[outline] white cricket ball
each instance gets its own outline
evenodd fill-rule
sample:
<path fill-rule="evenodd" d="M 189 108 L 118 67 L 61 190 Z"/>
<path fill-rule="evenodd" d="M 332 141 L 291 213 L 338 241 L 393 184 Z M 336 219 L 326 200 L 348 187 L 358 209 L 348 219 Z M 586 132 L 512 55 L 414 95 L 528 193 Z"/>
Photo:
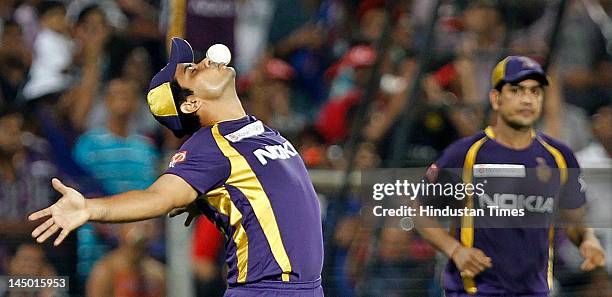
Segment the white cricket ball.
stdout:
<path fill-rule="evenodd" d="M 215 44 L 210 47 L 209 48 L 206 53 L 206 57 L 210 59 L 212 63 L 218 63 L 227 65 L 230 63 L 231 59 L 231 53 L 228 47 L 222 44 Z"/>

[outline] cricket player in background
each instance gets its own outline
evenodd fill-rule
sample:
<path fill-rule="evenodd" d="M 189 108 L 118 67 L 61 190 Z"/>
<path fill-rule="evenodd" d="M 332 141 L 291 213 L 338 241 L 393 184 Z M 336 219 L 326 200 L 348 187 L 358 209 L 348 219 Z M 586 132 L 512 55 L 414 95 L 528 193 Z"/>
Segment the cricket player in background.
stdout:
<path fill-rule="evenodd" d="M 226 236 L 226 261 L 229 268 L 227 296 L 323 296 L 320 277 L 323 261 L 322 231 L 319 202 L 303 162 L 294 147 L 278 133 L 251 116 L 246 115 L 235 90 L 235 70 L 206 58 L 195 65 L 192 48 L 187 41 L 173 37 L 169 63 L 152 78 L 147 99 L 152 113 L 159 122 L 170 129 L 178 137 L 192 135 L 172 158 L 167 170 L 147 190 L 127 192 L 104 198 L 86 199 L 78 191 L 64 185 L 57 179 L 52 180 L 53 187 L 63 195 L 58 202 L 29 216 L 30 221 L 49 217 L 31 233 L 39 243 L 60 231 L 53 244 L 59 245 L 70 232 L 88 221 L 107 222 L 126 222 L 144 220 L 161 216 L 174 210 L 173 215 L 189 209 L 191 213 L 187 220 L 192 220 L 194 210 L 201 212 L 214 222 Z"/>
<path fill-rule="evenodd" d="M 529 218 L 542 223 L 537 226 L 508 226 L 504 228 L 474 228 L 475 223 L 482 217 L 461 217 L 459 226 L 451 227 L 452 236 L 447 230 L 433 226 L 416 226 L 421 235 L 450 259 L 444 271 L 443 284 L 447 297 L 468 296 L 526 296 L 533 297 L 548 296 L 552 285 L 552 273 L 554 228 L 553 205 L 566 217 L 577 219 L 585 212 L 585 197 L 578 164 L 570 149 L 554 139 L 535 131 L 533 127 L 540 115 L 544 98 L 544 87 L 548 84 L 548 80 L 540 65 L 530 58 L 519 56 L 509 56 L 497 64 L 492 73 L 492 89 L 489 95 L 490 103 L 496 114 L 496 123 L 474 136 L 462 139 L 449 146 L 442 155 L 428 170 L 427 179 L 431 182 L 439 182 L 445 169 L 460 169 L 455 181 L 474 184 L 484 182 L 486 194 L 467 198 L 466 207 L 486 209 L 490 206 L 521 209 L 525 212 L 525 219 Z M 584 259 L 581 269 L 588 271 L 605 264 L 605 256 L 602 248 L 592 229 L 570 224 L 565 227 L 566 234 L 579 249 Z M 535 199 L 521 199 L 530 196 Z"/>

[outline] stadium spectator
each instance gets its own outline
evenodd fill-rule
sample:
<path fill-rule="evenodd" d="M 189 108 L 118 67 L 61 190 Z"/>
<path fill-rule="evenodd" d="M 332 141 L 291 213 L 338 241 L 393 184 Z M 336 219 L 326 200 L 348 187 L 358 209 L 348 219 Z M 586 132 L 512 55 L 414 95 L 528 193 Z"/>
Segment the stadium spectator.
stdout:
<path fill-rule="evenodd" d="M 107 19 L 110 25 L 119 30 L 125 29 L 128 25 L 128 21 L 126 15 L 122 11 L 118 2 L 122 2 L 124 1 L 104 0 L 71 0 L 67 7 L 67 15 L 68 19 L 74 22 L 77 22 L 82 12 L 89 8 L 96 7 L 104 14 L 104 18 Z"/>
<path fill-rule="evenodd" d="M 152 67 L 151 54 L 143 47 L 138 46 L 132 49 L 129 53 L 122 67 L 120 76 L 128 80 L 134 81 L 137 85 L 137 93 L 139 96 L 143 96 L 148 88 L 148 79 L 152 74 Z M 159 128 L 156 124 L 154 119 L 151 114 L 147 111 L 146 104 L 146 100 L 139 100 L 139 102 L 134 120 L 131 124 L 131 130 L 132 129 L 141 134 L 150 136 L 156 133 Z"/>
<path fill-rule="evenodd" d="M 101 184 L 105 193 L 110 194 L 116 194 L 124 191 L 145 189 L 157 178 L 158 154 L 151 141 L 130 129 L 130 122 L 134 120 L 134 116 L 139 106 L 139 93 L 135 82 L 123 79 L 116 79 L 109 82 L 106 90 L 105 101 L 107 112 L 106 122 L 102 125 L 86 132 L 77 139 L 73 152 L 76 163 Z M 82 279 L 86 278 L 94 264 L 113 244 L 114 233 L 105 225 L 87 224 L 77 231 L 79 250 L 79 273 Z"/>
<path fill-rule="evenodd" d="M 19 24 L 12 20 L 7 20 L 4 24 L 4 28 L 0 40 L 0 110 L 5 105 L 12 105 L 17 104 L 17 95 L 21 90 L 26 79 L 27 73 L 30 66 L 32 56 L 30 51 L 23 38 L 23 33 Z"/>
<path fill-rule="evenodd" d="M 499 10 L 494 1 L 480 0 L 478 1 L 470 1 L 466 9 L 462 12 L 461 21 L 463 28 L 460 38 L 457 42 L 455 52 L 461 58 L 471 62 L 472 74 L 477 84 L 474 84 L 475 92 L 469 96 L 476 96 L 476 98 L 466 98 L 469 99 L 475 99 L 485 104 L 490 86 L 486 83 L 481 83 L 489 81 L 490 71 L 499 59 L 503 45 L 503 37 L 506 30 L 506 26 L 502 20 Z"/>
<path fill-rule="evenodd" d="M 148 87 L 148 83 L 147 78 L 152 75 L 151 55 L 142 47 L 135 47 L 125 56 L 127 56 L 123 65 L 121 68 L 121 77 L 136 82 L 137 92 L 144 94 Z"/>
<path fill-rule="evenodd" d="M 352 244 L 356 237 L 356 234 L 359 229 L 360 220 L 358 216 L 359 208 L 359 204 L 355 198 L 347 203 L 349 206 L 345 215 L 338 219 L 334 233 L 334 249 L 326 251 L 328 253 L 327 257 L 332 257 L 333 265 L 333 272 L 330 280 L 337 286 L 331 289 L 327 292 L 333 295 L 351 297 L 356 296 L 355 287 L 353 281 L 349 276 L 348 265 L 353 259 L 349 258 L 349 252 Z"/>
<path fill-rule="evenodd" d="M 8 251 L 18 242 L 27 238 L 32 229 L 31 224 L 24 224 L 22 218 L 30 212 L 42 206 L 51 202 L 54 195 L 48 181 L 55 173 L 54 167 L 48 160 L 44 150 L 46 145 L 43 140 L 23 131 L 23 116 L 15 110 L 9 108 L 0 110 L 0 206 L 0 238 L 0 272 L 8 270 Z"/>
<path fill-rule="evenodd" d="M 239 74 L 246 74 L 250 72 L 264 54 L 266 47 L 267 36 L 274 9 L 275 1 L 269 0 L 254 0 L 246 1 L 242 0 L 237 2 L 237 12 L 235 28 L 236 53 L 240 53 L 235 58 L 235 67 Z"/>
<path fill-rule="evenodd" d="M 355 39 L 371 45 L 381 36 L 385 19 L 385 1 L 377 0 L 367 0 L 361 1 L 357 11 L 357 17 L 359 30 Z"/>
<path fill-rule="evenodd" d="M 70 36 L 70 27 L 66 19 L 66 9 L 63 2 L 48 0 L 39 4 L 37 8 L 40 23 L 42 27 L 35 40 L 33 50 L 33 60 L 29 75 L 30 78 L 24 87 L 24 97 L 28 100 L 33 100 L 48 95 L 62 92 L 69 88 L 71 76 L 67 73 L 72 63 L 73 55 L 75 51 L 75 45 Z"/>
<path fill-rule="evenodd" d="M 577 153 L 577 158 L 582 167 L 589 168 L 612 168 L 612 106 L 608 105 L 599 108 L 596 114 L 592 118 L 592 128 L 594 139 L 587 147 Z"/>
<path fill-rule="evenodd" d="M 51 264 L 47 262 L 47 260 L 43 248 L 34 244 L 21 244 L 15 249 L 15 253 L 11 259 L 8 274 L 14 276 L 45 277 L 53 276 L 56 274 L 55 270 Z"/>
<path fill-rule="evenodd" d="M 326 43 L 327 37 L 326 33 L 333 25 L 324 5 L 327 1 L 301 1 L 279 0 L 276 4 L 268 35 L 269 47 L 274 56 L 285 60 L 295 69 L 296 75 L 293 85 L 294 101 L 308 107 L 305 113 L 309 118 L 315 116 L 319 105 L 327 98 L 327 91 L 324 86 L 324 72 L 330 63 L 328 55 L 332 45 Z"/>
<path fill-rule="evenodd" d="M 144 222 L 128 223 L 119 226 L 119 247 L 96 263 L 87 282 L 87 297 L 105 296 L 143 297 L 166 296 L 164 265 L 146 254 L 146 247 L 153 234 L 155 226 L 152 221 L 142 221 Z"/>
<path fill-rule="evenodd" d="M 43 140 L 23 131 L 23 116 L 15 110 L 7 109 L 0 114 L 0 175 L 0 199 L 2 203 L 0 210 L 0 217 L 4 220 L 20 221 L 23 216 L 50 202 L 53 193 L 47 181 L 56 173 L 54 167 L 49 161 L 45 152 L 46 144 Z"/>
<path fill-rule="evenodd" d="M 149 186 L 157 176 L 156 171 L 158 163 L 158 154 L 148 139 L 130 130 L 130 123 L 133 119 L 139 105 L 140 96 L 135 82 L 123 79 L 116 79 L 109 82 L 106 89 L 105 100 L 107 111 L 107 117 L 105 125 L 90 130 L 79 137 L 74 147 L 74 157 L 77 163 L 90 173 L 94 177 L 100 181 L 106 193 L 113 194 L 135 189 L 143 189 Z M 123 152 L 119 154 L 108 152 L 116 152 L 119 151 Z"/>
<path fill-rule="evenodd" d="M 550 71 L 552 80 L 551 84 L 547 91 L 547 98 L 543 105 L 542 121 L 540 123 L 543 132 L 560 139 L 572 149 L 576 151 L 580 150 L 587 146 L 591 138 L 588 116 L 584 109 L 567 102 L 563 90 L 563 84 L 558 68 L 552 67 Z"/>
<path fill-rule="evenodd" d="M 152 41 L 159 40 L 161 36 L 158 19 L 159 13 L 159 2 L 154 1 L 136 0 L 116 0 L 117 3 L 128 19 L 129 25 L 127 32 L 130 37 L 143 41 Z"/>
<path fill-rule="evenodd" d="M 0 22 L 3 24 L 5 20 L 6 20 L 10 19 L 12 14 L 13 14 L 14 6 L 15 5 L 14 1 L 3 1 L 0 5 Z M 0 33 L 2 30 L 2 25 L 0 25 Z"/>
<path fill-rule="evenodd" d="M 32 49 L 36 36 L 40 30 L 40 25 L 38 19 L 37 11 L 36 7 L 43 1 L 41 0 L 28 0 L 24 1 L 21 1 L 15 9 L 14 14 L 14 19 L 22 28 L 24 36 L 24 40 L 29 48 Z"/>
<path fill-rule="evenodd" d="M 292 66 L 280 59 L 276 58 L 265 58 L 252 72 L 249 76 L 250 83 L 248 99 L 248 108 L 249 112 L 269 126 L 280 131 L 290 139 L 294 139 L 302 129 L 305 121 L 305 117 L 296 111 L 292 101 L 291 90 L 291 83 L 295 75 L 295 71 Z"/>
<path fill-rule="evenodd" d="M 74 23 L 74 32 L 76 38 L 80 41 L 87 42 L 85 34 L 102 34 L 100 42 L 101 49 L 98 57 L 101 76 L 103 82 L 120 76 L 121 72 L 126 60 L 129 55 L 127 54 L 132 48 L 134 42 L 124 33 L 116 29 L 110 24 L 103 7 L 96 4 L 92 4 L 84 7 L 79 13 Z M 83 42 L 80 46 L 87 46 Z"/>
<path fill-rule="evenodd" d="M 317 131 L 315 127 L 310 126 L 305 128 L 298 137 L 298 150 L 304 161 L 307 168 L 329 168 L 330 166 L 327 154 L 328 147 L 325 142 L 325 140 L 321 134 Z"/>
<path fill-rule="evenodd" d="M 564 19 L 564 24 L 561 31 L 561 41 L 558 48 L 559 52 L 560 69 L 563 69 L 562 76 L 564 83 L 564 96 L 568 102 L 586 110 L 588 114 L 594 114 L 599 106 L 612 100 L 612 56 L 610 44 L 610 39 L 606 40 L 602 33 L 605 27 L 599 27 L 596 22 L 598 17 L 604 19 L 612 13 L 612 3 L 608 0 L 597 0 L 593 1 L 572 1 L 568 7 L 567 15 Z M 597 11 L 603 13 L 598 16 Z"/>
<path fill-rule="evenodd" d="M 41 134 L 49 141 L 51 158 L 61 175 L 68 177 L 84 191 L 98 196 L 102 191 L 95 181 L 91 179 L 85 171 L 75 163 L 71 155 L 72 147 L 76 139 L 85 129 L 88 116 L 102 79 L 101 58 L 105 44 L 110 32 L 108 27 L 98 22 L 81 22 L 74 27 L 75 39 L 71 40 L 64 36 L 62 40 L 71 43 L 75 42 L 80 48 L 73 62 L 71 56 L 69 61 L 64 61 L 71 67 L 77 67 L 73 71 L 79 72 L 79 79 L 75 84 L 54 92 L 40 91 L 45 89 L 33 88 L 45 94 L 27 101 L 28 117 L 28 122 L 38 123 L 36 132 Z M 42 5 L 42 7 L 52 6 L 48 13 L 49 22 L 58 28 L 66 23 L 64 5 L 53 3 Z M 51 47 L 39 49 L 45 53 L 52 52 L 55 56 L 73 52 L 65 49 L 59 53 L 59 49 Z M 57 58 L 42 56 L 37 57 L 37 53 L 35 48 L 34 65 L 39 57 L 42 63 L 58 63 Z M 51 37 L 59 34 L 47 29 Z M 62 71 L 67 71 L 66 65 L 62 65 Z M 38 38 L 44 38 L 42 31 Z M 28 85 L 35 78 L 31 77 Z M 24 88 L 24 94 L 29 98 Z M 36 68 L 33 64 L 32 69 Z"/>
<path fill-rule="evenodd" d="M 360 100 L 367 85 L 369 76 L 377 55 L 373 48 L 365 45 L 357 45 L 349 50 L 342 59 L 328 69 L 326 75 L 334 80 L 331 85 L 330 99 L 322 105 L 316 124 L 316 128 L 325 138 L 328 143 L 334 143 L 342 141 L 348 136 L 350 125 L 350 112 Z"/>
<path fill-rule="evenodd" d="M 477 98 L 475 87 L 475 62 L 469 58 L 457 58 L 446 63 L 438 62 L 441 66 L 428 72 L 421 82 L 421 88 L 423 92 L 422 104 L 418 104 L 413 108 L 417 109 L 414 127 L 411 134 L 410 151 L 413 159 L 427 160 L 440 154 L 445 147 L 458 138 L 472 135 L 482 126 L 484 119 L 484 111 L 481 104 Z"/>
<path fill-rule="evenodd" d="M 151 57 L 150 53 L 143 46 L 137 46 L 130 49 L 128 53 L 122 52 L 123 57 L 121 66 L 119 70 L 112 71 L 109 75 L 111 78 L 116 76 L 124 80 L 128 80 L 135 83 L 136 90 L 136 96 L 141 97 L 146 93 L 149 83 L 148 79 L 151 75 L 152 70 Z M 156 136 L 159 129 L 149 111 L 147 111 L 146 100 L 137 100 L 137 105 L 135 113 L 128 125 L 131 131 L 142 135 L 152 137 Z M 93 106 L 87 122 L 87 127 L 94 128 L 105 126 L 107 122 L 108 110 L 104 100 L 96 100 Z"/>

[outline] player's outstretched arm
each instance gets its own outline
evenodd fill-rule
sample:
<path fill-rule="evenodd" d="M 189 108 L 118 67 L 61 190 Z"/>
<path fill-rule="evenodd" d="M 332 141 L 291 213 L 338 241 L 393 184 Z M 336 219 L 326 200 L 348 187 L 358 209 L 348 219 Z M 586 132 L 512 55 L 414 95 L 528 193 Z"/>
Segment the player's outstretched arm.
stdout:
<path fill-rule="evenodd" d="M 54 242 L 56 246 L 60 244 L 70 232 L 88 221 L 111 222 L 126 222 L 143 220 L 161 216 L 173 209 L 186 206 L 197 198 L 197 192 L 186 182 L 180 177 L 169 174 L 164 174 L 155 183 L 145 190 L 127 192 L 108 197 L 92 199 L 87 199 L 80 193 L 74 189 L 64 185 L 57 179 L 52 179 L 52 185 L 62 196 L 57 202 L 47 208 L 37 211 L 27 218 L 32 221 L 45 217 L 50 217 L 32 232 L 32 235 L 40 244 L 60 230 L 60 233 Z"/>

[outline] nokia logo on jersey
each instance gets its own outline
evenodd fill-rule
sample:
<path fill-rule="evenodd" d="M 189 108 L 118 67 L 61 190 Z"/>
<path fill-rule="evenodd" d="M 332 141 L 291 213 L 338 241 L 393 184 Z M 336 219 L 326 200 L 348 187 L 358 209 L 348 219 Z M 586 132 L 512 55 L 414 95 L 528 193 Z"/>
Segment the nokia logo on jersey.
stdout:
<path fill-rule="evenodd" d="M 291 143 L 287 141 L 281 145 L 277 145 L 265 146 L 265 148 L 255 150 L 253 153 L 257 158 L 262 165 L 266 165 L 268 162 L 267 158 L 271 160 L 284 159 L 288 159 L 294 156 L 299 155 L 295 148 L 291 144 Z"/>
<path fill-rule="evenodd" d="M 528 196 L 517 194 L 494 193 L 492 199 L 487 193 L 479 196 L 480 207 L 485 209 L 489 206 L 498 206 L 499 208 L 514 209 L 524 209 L 530 212 L 549 213 L 553 213 L 554 201 L 553 197 L 546 198 L 542 196 L 536 196 L 532 195 Z"/>

